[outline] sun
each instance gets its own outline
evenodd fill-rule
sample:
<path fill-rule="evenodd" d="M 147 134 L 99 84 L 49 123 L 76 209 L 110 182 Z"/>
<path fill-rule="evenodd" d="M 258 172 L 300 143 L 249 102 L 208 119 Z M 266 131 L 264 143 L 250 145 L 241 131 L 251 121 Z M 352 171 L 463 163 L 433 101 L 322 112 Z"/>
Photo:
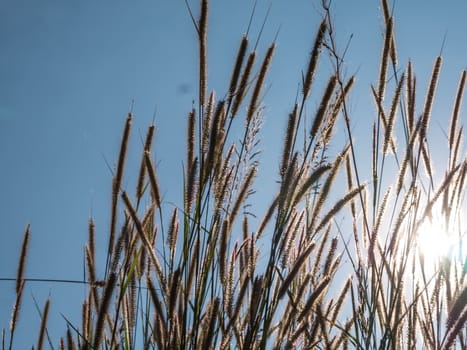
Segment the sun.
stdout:
<path fill-rule="evenodd" d="M 438 263 L 440 259 L 449 255 L 453 242 L 446 228 L 445 219 L 437 217 L 431 217 L 433 218 L 424 220 L 417 233 L 417 245 L 419 254 L 423 257 L 424 264 L 431 268 Z"/>
<path fill-rule="evenodd" d="M 425 271 L 430 271 L 435 272 L 440 263 L 447 259 L 452 262 L 456 260 L 461 260 L 458 262 L 463 263 L 466 257 L 466 244 L 462 244 L 465 240 L 460 232 L 466 232 L 460 229 L 461 225 L 459 221 L 448 218 L 439 210 L 434 209 L 431 217 L 427 218 L 422 222 L 417 231 L 416 241 L 417 251 L 421 259 Z"/>

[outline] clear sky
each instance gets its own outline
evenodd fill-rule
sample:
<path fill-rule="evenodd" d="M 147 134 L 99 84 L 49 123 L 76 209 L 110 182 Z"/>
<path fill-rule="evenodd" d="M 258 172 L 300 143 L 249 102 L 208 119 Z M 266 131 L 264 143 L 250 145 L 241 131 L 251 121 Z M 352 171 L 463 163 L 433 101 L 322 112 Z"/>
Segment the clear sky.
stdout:
<path fill-rule="evenodd" d="M 184 145 L 186 115 L 197 95 L 197 47 L 194 29 L 184 1 L 141 0 L 135 1 L 116 1 L 1 0 L 0 5 L 0 174 L 0 278 L 14 277 L 24 229 L 30 222 L 32 235 L 25 277 L 80 280 L 83 276 L 83 247 L 87 238 L 87 221 L 92 214 L 96 223 L 99 247 L 105 251 L 110 210 L 111 174 L 108 164 L 112 167 L 116 159 L 124 121 L 133 101 L 134 124 L 130 149 L 135 154 L 130 159 L 124 184 L 133 194 L 135 170 L 140 157 L 141 139 L 155 115 L 157 129 L 155 151 L 164 200 L 181 203 L 180 193 L 173 189 L 180 184 Z M 460 72 L 467 67 L 467 3 L 463 0 L 400 0 L 395 2 L 396 39 L 402 68 L 409 58 L 413 60 L 421 92 L 426 87 L 433 62 L 442 49 L 444 60 L 433 116 L 433 130 L 441 139 L 446 128 Z M 263 160 L 268 172 L 277 175 L 278 143 L 297 90 L 320 18 L 318 0 L 259 0 L 249 37 L 255 40 L 270 3 L 271 11 L 258 47 L 261 55 L 280 27 L 276 52 L 267 83 L 269 88 L 265 100 L 265 121 L 262 138 Z M 374 111 L 369 88 L 377 79 L 383 20 L 377 0 L 335 1 L 333 9 L 337 37 L 342 51 L 352 34 L 345 65 L 348 74 L 357 73 L 357 84 L 350 98 L 351 113 L 359 147 L 368 147 Z M 225 90 L 240 39 L 247 27 L 253 4 L 250 0 L 212 0 L 208 34 L 209 88 L 221 92 Z M 56 342 L 66 329 L 60 313 L 74 320 L 78 319 L 85 290 L 83 286 L 52 283 L 30 283 L 26 285 L 16 345 L 29 347 L 35 343 L 40 321 L 32 297 L 36 297 L 41 309 L 48 294 L 52 298 L 50 321 L 52 339 Z M 14 298 L 14 282 L 0 282 L 0 328 L 8 326 Z M 277 177 L 270 177 L 260 186 L 273 186 Z M 189 1 L 196 16 L 199 1 Z M 362 163 L 371 159 L 362 154 Z"/>

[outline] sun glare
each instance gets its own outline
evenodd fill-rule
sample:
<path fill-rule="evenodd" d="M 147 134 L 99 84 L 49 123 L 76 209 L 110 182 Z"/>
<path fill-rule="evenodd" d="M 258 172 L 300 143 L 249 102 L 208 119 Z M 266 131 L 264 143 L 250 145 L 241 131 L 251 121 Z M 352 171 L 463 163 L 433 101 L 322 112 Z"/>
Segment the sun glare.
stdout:
<path fill-rule="evenodd" d="M 459 223 L 446 223 L 445 217 L 439 213 L 435 214 L 430 218 L 425 220 L 418 229 L 417 236 L 417 244 L 418 252 L 423 259 L 424 268 L 431 270 L 436 269 L 436 265 L 442 260 L 447 259 L 452 260 L 460 260 L 459 262 L 463 263 L 467 253 L 465 245 L 462 244 L 463 239 L 459 235 Z"/>
<path fill-rule="evenodd" d="M 419 253 L 423 255 L 425 264 L 434 265 L 439 259 L 448 255 L 452 242 L 447 232 L 442 219 L 438 218 L 433 218 L 433 219 L 424 221 L 418 230 L 417 242 Z"/>

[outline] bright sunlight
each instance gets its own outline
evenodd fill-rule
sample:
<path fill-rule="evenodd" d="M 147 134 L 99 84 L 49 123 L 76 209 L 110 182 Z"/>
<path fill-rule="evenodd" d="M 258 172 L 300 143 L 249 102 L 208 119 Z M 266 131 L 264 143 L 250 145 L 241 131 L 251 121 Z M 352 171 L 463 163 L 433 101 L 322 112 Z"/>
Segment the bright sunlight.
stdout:
<path fill-rule="evenodd" d="M 466 256 L 466 251 L 462 244 L 462 235 L 458 233 L 466 231 L 460 229 L 462 226 L 458 219 L 454 221 L 452 217 L 447 219 L 445 214 L 443 214 L 441 208 L 435 206 L 431 218 L 427 218 L 420 226 L 417 236 L 417 244 L 418 250 L 424 261 L 424 267 L 430 270 L 436 267 L 440 260 L 447 258 L 452 261 L 458 259 L 463 261 Z"/>

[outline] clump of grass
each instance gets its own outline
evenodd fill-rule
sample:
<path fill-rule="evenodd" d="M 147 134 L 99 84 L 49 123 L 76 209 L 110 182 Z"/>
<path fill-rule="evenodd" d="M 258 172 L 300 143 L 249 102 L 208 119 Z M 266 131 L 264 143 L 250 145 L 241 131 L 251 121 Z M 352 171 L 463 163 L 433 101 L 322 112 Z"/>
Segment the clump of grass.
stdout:
<path fill-rule="evenodd" d="M 274 64 L 275 43 L 269 46 L 259 67 L 255 67 L 256 51 L 248 52 L 249 35 L 242 36 L 224 100 L 217 100 L 214 91 L 209 92 L 207 53 L 208 0 L 202 0 L 198 20 L 194 20 L 199 43 L 199 107 L 188 112 L 185 156 L 182 178 L 183 197 L 178 207 L 167 212 L 151 153 L 155 126 L 149 126 L 141 157 L 135 196 L 121 189 L 133 117 L 130 113 L 125 124 L 112 189 L 109 240 L 103 281 L 96 276 L 95 227 L 93 220 L 89 221 L 89 242 L 85 247 L 88 293 L 82 305 L 82 325 L 68 323 L 64 336 L 59 342 L 59 349 L 155 348 L 160 349 L 293 349 L 298 348 L 355 349 L 420 348 L 449 349 L 455 346 L 466 348 L 466 276 L 462 254 L 449 253 L 428 265 L 419 243 L 425 222 L 432 220 L 437 210 L 445 229 L 443 236 L 465 242 L 460 222 L 467 164 L 460 151 L 463 130 L 459 122 L 466 72 L 462 73 L 454 103 L 448 136 L 448 159 L 443 180 L 435 181 L 431 165 L 428 127 L 441 67 L 441 57 L 436 58 L 421 116 L 416 120 L 416 80 L 412 62 L 407 64 L 406 72 L 399 76 L 394 23 L 387 0 L 382 0 L 385 32 L 376 87 L 368 91 L 377 106 L 373 130 L 373 146 L 367 156 L 372 165 L 369 183 L 363 182 L 364 168 L 357 160 L 347 100 L 355 80 L 344 76 L 328 1 L 322 1 L 323 19 L 318 28 L 303 79 L 301 93 L 288 117 L 277 176 L 279 183 L 263 215 L 253 216 L 254 192 L 261 163 L 258 159 L 260 127 L 262 122 L 261 94 Z M 13 348 L 13 341 L 25 283 L 24 271 L 30 232 L 28 226 L 23 243 L 16 281 L 16 298 L 9 335 L 9 348 Z M 346 132 L 347 142 L 335 155 L 328 148 L 337 137 L 334 131 L 340 123 Z M 37 348 L 43 346 L 50 303 L 47 299 L 42 315 Z M 319 65 L 323 49 L 331 59 L 333 71 L 323 78 Z M 305 104 L 312 99 L 318 107 L 311 124 L 307 125 Z M 318 76 L 328 82 L 322 91 L 315 92 L 313 83 Z M 243 136 L 232 135 L 233 123 L 243 124 Z M 395 177 L 387 168 L 392 161 L 397 169 Z M 339 186 L 340 176 L 344 172 L 345 186 Z M 386 96 L 392 89 L 393 93 L 388 106 Z M 421 163 L 427 168 L 426 175 L 420 172 Z M 402 134 L 402 142 L 396 143 L 396 134 Z M 123 223 L 118 233 L 117 222 Z"/>

